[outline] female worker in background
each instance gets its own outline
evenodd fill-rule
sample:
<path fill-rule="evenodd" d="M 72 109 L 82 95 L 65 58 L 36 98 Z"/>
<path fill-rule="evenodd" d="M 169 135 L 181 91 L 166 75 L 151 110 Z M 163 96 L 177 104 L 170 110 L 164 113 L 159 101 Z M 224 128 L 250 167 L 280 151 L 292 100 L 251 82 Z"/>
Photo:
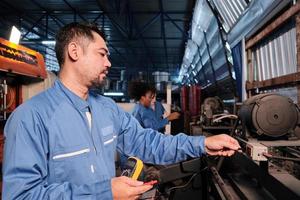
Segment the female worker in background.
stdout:
<path fill-rule="evenodd" d="M 131 95 L 137 102 L 132 113 L 134 117 L 138 120 L 142 127 L 147 128 L 151 128 L 158 131 L 164 128 L 168 123 L 168 122 L 179 118 L 180 114 L 176 112 L 171 114 L 165 118 L 157 118 L 155 113 L 153 109 L 151 107 L 151 102 L 155 95 L 153 91 L 153 87 L 146 83 L 140 82 L 134 82 L 131 86 L 130 91 Z"/>
<path fill-rule="evenodd" d="M 157 119 L 158 120 L 162 120 L 164 119 L 164 115 L 166 111 L 161 102 L 156 100 L 157 94 L 156 88 L 154 86 L 152 89 L 153 97 L 151 101 L 151 108 L 154 112 Z M 176 112 L 172 113 L 170 113 L 176 117 L 173 119 L 178 119 L 180 115 L 180 113 Z M 165 127 L 162 128 L 157 131 L 164 133 L 165 131 Z M 168 114 L 167 112 L 166 114 Z"/>

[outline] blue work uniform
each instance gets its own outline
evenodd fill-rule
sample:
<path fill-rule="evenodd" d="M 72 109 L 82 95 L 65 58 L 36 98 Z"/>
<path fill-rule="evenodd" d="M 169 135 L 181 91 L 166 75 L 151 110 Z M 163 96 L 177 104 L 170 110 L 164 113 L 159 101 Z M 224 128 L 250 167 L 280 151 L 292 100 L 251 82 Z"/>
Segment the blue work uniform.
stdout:
<path fill-rule="evenodd" d="M 168 123 L 169 122 L 167 118 L 161 119 L 159 119 L 157 118 L 155 113 L 152 108 L 143 106 L 142 104 L 138 103 L 137 103 L 134 108 L 132 114 L 132 115 L 138 120 L 142 127 L 146 128 L 150 128 L 155 130 L 159 130 L 165 127 Z"/>
<path fill-rule="evenodd" d="M 157 101 L 156 100 L 154 104 L 155 110 L 154 108 L 155 115 L 157 119 L 163 119 L 163 116 L 165 112 L 165 110 L 161 102 Z"/>
<path fill-rule="evenodd" d="M 115 162 L 114 157 L 117 150 L 122 153 L 131 156 L 136 156 L 149 163 L 168 164 L 184 160 L 189 156 L 196 157 L 204 153 L 204 137 L 189 137 L 183 134 L 175 137 L 163 135 L 151 129 L 143 129 L 133 117 L 121 109 L 110 99 L 94 93 L 90 92 L 87 100 L 83 100 L 68 89 L 57 79 L 54 86 L 22 104 L 12 113 L 7 122 L 4 131 L 6 139 L 4 152 L 3 175 L 3 199 L 31 199 L 36 200 L 53 199 L 57 200 L 82 199 L 112 199 L 111 180 L 115 175 Z M 86 114 L 89 110 L 92 116 L 91 127 Z"/>
<path fill-rule="evenodd" d="M 154 112 L 157 119 L 157 120 L 161 120 L 164 119 L 165 108 L 163 106 L 161 102 L 157 101 L 155 101 L 154 106 Z M 157 130 L 160 132 L 163 133 L 165 132 L 165 126 L 162 128 Z"/>

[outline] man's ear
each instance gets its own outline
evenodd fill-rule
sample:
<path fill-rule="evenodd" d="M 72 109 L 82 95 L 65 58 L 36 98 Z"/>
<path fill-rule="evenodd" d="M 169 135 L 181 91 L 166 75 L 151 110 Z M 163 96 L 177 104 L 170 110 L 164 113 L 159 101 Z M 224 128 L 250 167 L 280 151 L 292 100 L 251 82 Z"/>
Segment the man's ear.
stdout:
<path fill-rule="evenodd" d="M 80 46 L 75 42 L 70 42 L 68 45 L 68 57 L 73 61 L 77 61 L 79 57 Z"/>

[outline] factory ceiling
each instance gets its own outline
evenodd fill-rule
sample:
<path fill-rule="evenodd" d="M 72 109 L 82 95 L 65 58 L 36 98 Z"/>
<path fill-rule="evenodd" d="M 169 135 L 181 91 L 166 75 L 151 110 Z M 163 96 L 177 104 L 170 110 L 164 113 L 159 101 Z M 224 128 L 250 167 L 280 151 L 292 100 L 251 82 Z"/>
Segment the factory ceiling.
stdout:
<path fill-rule="evenodd" d="M 121 71 L 126 69 L 127 79 L 133 79 L 139 71 L 144 72 L 146 79 L 151 79 L 151 74 L 156 71 L 161 71 L 170 73 L 172 79 L 177 77 L 179 72 L 187 40 L 190 34 L 188 31 L 190 27 L 195 0 L 189 0 L 185 1 L 177 0 L 109 0 L 4 0 L 0 0 L 0 37 L 8 39 L 13 24 L 22 30 L 21 44 L 41 52 L 45 57 L 48 70 L 58 70 L 53 43 L 56 32 L 65 24 L 76 21 L 83 21 L 96 22 L 104 31 L 107 37 L 109 50 L 110 50 L 112 66 L 109 76 L 112 80 L 119 80 Z"/>

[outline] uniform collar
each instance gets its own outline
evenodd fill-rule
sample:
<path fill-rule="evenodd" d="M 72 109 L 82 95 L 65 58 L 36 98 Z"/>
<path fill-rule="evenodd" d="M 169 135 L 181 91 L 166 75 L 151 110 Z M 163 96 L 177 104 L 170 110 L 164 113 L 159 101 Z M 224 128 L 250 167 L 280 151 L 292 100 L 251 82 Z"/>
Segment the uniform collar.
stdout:
<path fill-rule="evenodd" d="M 63 83 L 58 79 L 57 79 L 54 84 L 54 87 L 57 89 L 61 90 L 63 93 L 74 106 L 74 107 L 80 111 L 86 112 L 89 111 L 89 105 L 88 100 L 85 100 L 81 98 L 73 92 L 63 85 Z M 88 98 L 89 100 L 89 96 L 88 94 Z"/>

